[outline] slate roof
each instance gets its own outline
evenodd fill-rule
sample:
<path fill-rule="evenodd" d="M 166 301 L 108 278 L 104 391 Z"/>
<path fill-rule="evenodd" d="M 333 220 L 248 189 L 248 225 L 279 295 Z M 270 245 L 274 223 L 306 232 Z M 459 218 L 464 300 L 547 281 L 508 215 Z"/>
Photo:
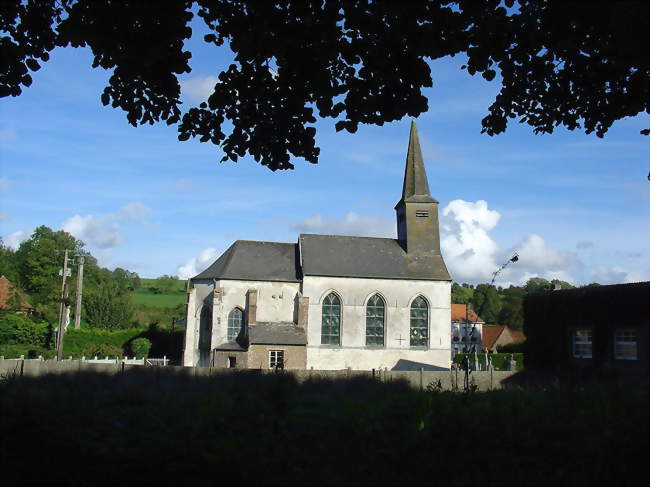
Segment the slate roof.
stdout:
<path fill-rule="evenodd" d="M 395 239 L 367 237 L 301 234 L 299 240 L 303 275 L 341 277 L 434 280 L 452 280 L 441 256 L 432 254 L 426 255 L 408 255 Z"/>
<path fill-rule="evenodd" d="M 481 323 L 485 323 L 477 314 L 472 308 L 467 315 L 467 304 L 451 304 L 451 321 L 465 321 L 467 317 L 470 322 Z"/>
<path fill-rule="evenodd" d="M 248 334 L 250 345 L 259 344 L 286 345 L 307 345 L 307 338 L 304 328 L 298 326 L 292 323 L 281 323 L 260 322 L 248 326 Z"/>
<path fill-rule="evenodd" d="M 211 265 L 192 279 L 219 279 L 290 282 L 300 282 L 300 276 L 296 244 L 292 243 L 268 242 L 237 240 Z"/>

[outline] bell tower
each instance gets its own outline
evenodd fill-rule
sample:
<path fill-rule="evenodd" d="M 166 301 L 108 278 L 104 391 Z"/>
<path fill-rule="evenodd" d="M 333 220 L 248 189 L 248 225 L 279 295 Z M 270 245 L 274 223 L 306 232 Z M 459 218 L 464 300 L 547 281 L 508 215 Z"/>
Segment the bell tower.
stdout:
<path fill-rule="evenodd" d="M 397 215 L 397 225 L 398 241 L 407 254 L 416 255 L 428 254 L 433 255 L 440 255 L 440 243 L 438 213 L 438 201 L 431 196 L 423 160 L 415 121 L 412 121 L 411 126 L 404 178 L 402 197 L 395 207 Z"/>

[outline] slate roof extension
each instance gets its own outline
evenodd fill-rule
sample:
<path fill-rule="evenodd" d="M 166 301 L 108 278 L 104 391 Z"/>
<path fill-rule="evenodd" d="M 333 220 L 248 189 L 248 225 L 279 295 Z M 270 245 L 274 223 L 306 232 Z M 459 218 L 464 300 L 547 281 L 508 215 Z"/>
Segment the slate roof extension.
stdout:
<path fill-rule="evenodd" d="M 395 239 L 383 238 L 305 234 L 301 234 L 299 238 L 303 275 L 341 277 L 430 280 L 452 280 L 441 256 L 433 254 L 421 255 L 408 255 Z"/>
<path fill-rule="evenodd" d="M 307 339 L 304 328 L 298 326 L 293 323 L 257 322 L 259 323 L 248 325 L 248 332 L 249 342 L 251 345 L 258 344 L 283 345 L 307 345 Z"/>
<path fill-rule="evenodd" d="M 297 245 L 293 243 L 269 242 L 237 240 L 211 265 L 192 279 L 219 279 L 265 281 L 300 282 L 301 279 L 297 253 Z"/>

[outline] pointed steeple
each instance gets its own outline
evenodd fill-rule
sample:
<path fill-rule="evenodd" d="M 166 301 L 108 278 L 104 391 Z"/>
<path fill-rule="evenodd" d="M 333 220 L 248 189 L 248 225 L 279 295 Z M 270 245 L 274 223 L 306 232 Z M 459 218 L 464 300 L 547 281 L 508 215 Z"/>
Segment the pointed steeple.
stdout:
<path fill-rule="evenodd" d="M 412 120 L 404 178 L 402 197 L 395 207 L 397 215 L 397 228 L 398 240 L 403 249 L 410 255 L 440 255 L 440 246 L 438 216 L 438 201 L 430 195 L 426 172 L 423 160 L 416 125 Z"/>
<path fill-rule="evenodd" d="M 412 120 L 410 134 L 403 185 L 402 201 L 407 202 L 433 202 L 437 203 L 438 201 L 431 197 L 429 190 L 428 182 L 421 151 L 417 128 L 414 120 Z"/>

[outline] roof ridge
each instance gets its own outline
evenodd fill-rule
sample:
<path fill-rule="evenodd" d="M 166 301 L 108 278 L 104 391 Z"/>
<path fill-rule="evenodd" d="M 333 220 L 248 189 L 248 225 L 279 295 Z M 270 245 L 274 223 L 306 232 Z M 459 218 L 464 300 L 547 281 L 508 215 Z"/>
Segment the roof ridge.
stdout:
<path fill-rule="evenodd" d="M 240 242 L 261 243 L 284 244 L 287 245 L 295 245 L 295 242 L 284 242 L 266 241 L 241 239 L 237 239 L 234 243 Z"/>
<path fill-rule="evenodd" d="M 349 235 L 327 234 L 317 234 L 301 233 L 298 237 L 308 236 L 331 237 L 339 237 L 367 239 L 393 240 L 397 242 L 397 239 L 392 237 L 384 237 L 362 236 Z"/>

